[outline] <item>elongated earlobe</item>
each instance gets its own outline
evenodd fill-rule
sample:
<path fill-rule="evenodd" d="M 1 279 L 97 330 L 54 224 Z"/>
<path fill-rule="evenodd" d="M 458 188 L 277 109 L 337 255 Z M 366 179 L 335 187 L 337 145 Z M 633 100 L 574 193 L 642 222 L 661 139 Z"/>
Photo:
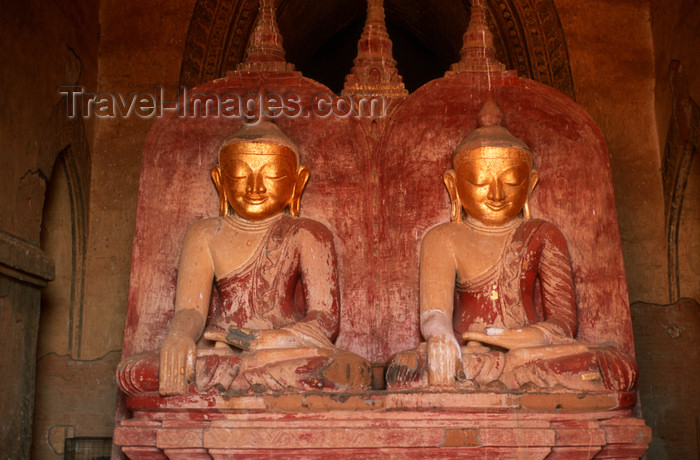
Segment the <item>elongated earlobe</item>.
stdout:
<path fill-rule="evenodd" d="M 220 203 L 220 207 L 219 212 L 220 216 L 225 216 L 229 214 L 229 206 L 224 187 L 223 187 L 220 167 L 216 166 L 211 169 L 211 176 L 217 190 L 219 197 Z"/>
<path fill-rule="evenodd" d="M 462 207 L 461 200 L 457 197 L 451 199 L 451 215 L 450 217 L 452 222 L 462 222 Z"/>
<path fill-rule="evenodd" d="M 455 174 L 454 170 L 449 170 L 444 173 L 443 179 L 449 195 L 451 203 L 451 211 L 450 220 L 453 222 L 462 222 L 462 204 L 457 191 Z"/>
<path fill-rule="evenodd" d="M 537 171 L 533 169 L 530 175 L 530 183 L 527 198 L 523 207 L 523 215 L 526 220 L 529 220 L 533 217 L 531 216 L 530 203 L 531 195 L 539 180 L 539 175 Z"/>
<path fill-rule="evenodd" d="M 297 179 L 294 190 L 293 194 L 292 199 L 289 206 L 289 211 L 290 215 L 294 216 L 298 216 L 300 212 L 300 206 L 301 196 L 306 185 L 308 181 L 309 175 L 309 169 L 305 166 L 301 165 L 297 173 Z"/>

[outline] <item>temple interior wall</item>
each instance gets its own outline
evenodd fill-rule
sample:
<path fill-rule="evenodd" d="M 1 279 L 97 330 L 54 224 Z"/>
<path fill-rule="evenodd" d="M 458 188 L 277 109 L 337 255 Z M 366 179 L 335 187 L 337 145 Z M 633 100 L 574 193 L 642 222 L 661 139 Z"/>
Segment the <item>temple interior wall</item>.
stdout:
<path fill-rule="evenodd" d="M 700 9 L 694 0 L 684 0 L 673 2 L 658 0 L 650 0 L 650 15 L 656 78 L 655 91 L 655 103 L 660 144 L 660 149 L 663 150 L 668 128 L 668 120 L 671 115 L 671 95 L 668 79 L 669 66 L 672 60 L 678 60 L 682 63 L 685 73 L 689 76 L 700 74 L 700 57 L 694 44 L 700 36 L 697 25 L 700 20 Z M 691 77 L 688 82 L 690 95 L 696 102 L 700 99 L 700 79 Z"/>
<path fill-rule="evenodd" d="M 654 47 L 655 71 L 655 95 L 654 99 L 660 154 L 664 152 L 672 109 L 671 104 L 672 100 L 669 82 L 669 66 L 673 60 L 679 61 L 687 79 L 689 96 L 697 103 L 700 99 L 700 54 L 697 49 L 697 44 L 700 37 L 700 7 L 697 2 L 690 0 L 671 2 L 650 0 L 651 25 Z M 692 161 L 681 212 L 678 241 L 680 298 L 698 298 L 700 294 L 700 281 L 697 276 L 700 271 L 700 195 L 700 159 L 697 151 Z"/>
<path fill-rule="evenodd" d="M 578 103 L 590 114 L 602 131 L 608 145 L 630 298 L 631 302 L 642 300 L 657 303 L 666 303 L 667 281 L 664 230 L 664 203 L 661 177 L 659 173 L 661 160 L 655 126 L 653 41 L 649 24 L 649 11 L 646 2 L 596 0 L 589 2 L 564 1 L 558 0 L 557 9 L 565 31 Z"/>
<path fill-rule="evenodd" d="M 689 298 L 698 299 L 700 295 L 700 283 L 697 275 L 700 271 L 700 230 L 698 224 L 700 220 L 700 159 L 696 153 L 691 166 L 681 218 L 679 232 L 679 250 L 680 258 L 679 265 L 680 277 L 679 281 L 681 298 Z"/>
<path fill-rule="evenodd" d="M 36 362 L 48 357 L 67 356 L 67 316 L 57 318 L 65 326 L 51 331 L 50 346 L 44 349 L 42 357 L 37 355 L 41 294 L 40 287 L 53 277 L 53 256 L 40 249 L 42 220 L 46 195 L 55 170 L 62 174 L 62 167 L 54 168 L 57 157 L 67 158 L 71 165 L 72 193 L 86 203 L 90 181 L 93 121 L 67 120 L 58 90 L 61 85 L 81 85 L 92 90 L 96 89 L 99 34 L 98 6 L 96 2 L 58 1 L 3 2 L 0 18 L 0 61 L 0 91 L 3 109 L 0 115 L 0 282 L 0 374 L 0 412 L 4 421 L 0 424 L 0 450 L 3 458 L 29 458 L 35 402 Z M 63 221 L 81 213 L 71 211 L 69 199 L 53 200 L 53 217 L 63 215 Z M 94 403 L 87 398 L 75 407 L 75 411 L 94 411 Z M 77 386 L 60 388 L 58 394 L 78 394 L 83 388 Z M 60 404 L 52 423 L 61 423 L 66 407 Z M 72 249 L 62 248 L 56 262 L 60 265 Z M 53 188 L 60 195 L 68 189 L 67 181 Z M 58 273 L 58 283 L 70 282 L 71 275 Z M 58 374 L 74 375 L 77 371 L 63 367 Z M 44 436 L 49 427 L 42 427 Z M 63 313 L 68 310 L 64 300 Z M 65 294 L 65 287 L 57 290 Z"/>
<path fill-rule="evenodd" d="M 4 108 L 0 130 L 0 192 L 0 231 L 42 248 L 56 266 L 56 283 L 44 295 L 44 304 L 40 309 L 38 293 L 9 278 L 0 285 L 1 331 L 6 351 L 2 359 L 3 391 L 33 400 L 34 387 L 11 388 L 10 382 L 22 376 L 33 382 L 33 368 L 25 363 L 36 362 L 37 383 L 32 452 L 36 458 L 60 458 L 63 436 L 111 436 L 116 390 L 112 371 L 120 356 L 125 316 L 141 154 L 151 121 L 136 117 L 66 121 L 59 116 L 62 102 L 56 88 L 67 83 L 78 83 L 89 90 L 125 94 L 164 88 L 166 97 L 175 98 L 187 31 L 195 0 L 172 2 L 160 0 L 104 0 L 98 3 L 66 1 L 12 3 L 0 20 L 0 32 L 2 36 L 0 86 Z M 670 111 L 670 94 L 666 77 L 670 60 L 681 59 L 690 82 L 691 96 L 700 102 L 698 31 L 700 7 L 692 1 L 555 0 L 566 38 L 577 101 L 599 125 L 608 143 L 631 302 L 668 303 L 668 287 L 663 190 L 660 169 Z M 699 268 L 700 198 L 697 157 L 689 182 L 681 225 L 682 296 L 700 298 Z M 29 446 L 28 432 L 0 423 L 0 452 L 14 444 Z M 71 224 L 82 219 L 81 236 L 69 238 Z M 60 153 L 69 166 L 53 167 Z M 38 355 L 29 337 L 39 335 Z M 80 178 L 77 190 L 71 176 Z M 10 257 L 0 252 L 0 263 Z"/>

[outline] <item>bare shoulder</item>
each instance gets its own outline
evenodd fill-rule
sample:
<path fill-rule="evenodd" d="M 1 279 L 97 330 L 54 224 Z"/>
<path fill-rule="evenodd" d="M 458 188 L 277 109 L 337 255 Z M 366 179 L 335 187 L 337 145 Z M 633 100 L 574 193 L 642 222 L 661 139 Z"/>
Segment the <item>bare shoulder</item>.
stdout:
<path fill-rule="evenodd" d="M 430 229 L 424 236 L 422 243 L 423 250 L 440 251 L 450 250 L 454 241 L 464 230 L 464 225 L 458 223 L 448 222 L 446 223 L 440 224 Z"/>
<path fill-rule="evenodd" d="M 464 232 L 465 227 L 462 223 L 447 222 L 438 225 L 430 229 L 424 236 L 424 243 L 428 241 L 451 241 L 458 235 Z"/>
<path fill-rule="evenodd" d="M 195 222 L 189 226 L 185 237 L 186 241 L 194 240 L 207 241 L 212 237 L 220 233 L 223 227 L 223 221 L 221 217 L 212 217 L 210 218 L 206 218 Z"/>

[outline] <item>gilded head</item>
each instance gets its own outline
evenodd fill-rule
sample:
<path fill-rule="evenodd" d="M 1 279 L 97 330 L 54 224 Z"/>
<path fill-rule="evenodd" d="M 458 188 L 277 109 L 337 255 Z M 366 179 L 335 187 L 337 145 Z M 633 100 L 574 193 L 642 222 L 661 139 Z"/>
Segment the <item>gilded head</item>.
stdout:
<path fill-rule="evenodd" d="M 507 224 L 523 212 L 526 218 L 530 218 L 529 205 L 530 195 L 537 183 L 539 176 L 533 165 L 532 153 L 529 147 L 521 140 L 512 135 L 501 123 L 502 114 L 490 93 L 479 115 L 479 127 L 462 140 L 455 150 L 453 157 L 453 169 L 446 172 L 444 178 L 452 203 L 452 221 L 461 221 L 462 208 L 472 218 L 487 226 L 497 227 Z"/>
<path fill-rule="evenodd" d="M 301 196 L 309 176 L 308 168 L 299 164 L 299 148 L 275 125 L 269 122 L 262 122 L 254 126 L 246 125 L 234 135 L 223 142 L 219 149 L 218 155 L 219 165 L 212 169 L 211 174 L 220 198 L 220 215 L 229 214 L 229 205 L 237 215 L 247 220 L 258 221 L 280 214 L 289 206 L 290 214 L 298 215 Z"/>

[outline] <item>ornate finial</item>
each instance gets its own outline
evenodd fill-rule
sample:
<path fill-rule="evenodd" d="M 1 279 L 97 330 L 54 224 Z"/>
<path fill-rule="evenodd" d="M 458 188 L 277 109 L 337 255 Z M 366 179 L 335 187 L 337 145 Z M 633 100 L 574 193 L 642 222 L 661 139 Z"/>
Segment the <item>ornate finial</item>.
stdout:
<path fill-rule="evenodd" d="M 498 61 L 495 57 L 495 48 L 493 42 L 493 36 L 488 26 L 483 0 L 472 0 L 471 17 L 469 25 L 463 37 L 463 46 L 460 53 L 461 58 L 460 62 L 452 65 L 451 70 L 457 72 L 469 71 L 474 72 L 489 72 L 491 71 L 500 72 L 505 70 L 505 65 Z"/>
<path fill-rule="evenodd" d="M 258 16 L 255 25 L 254 30 L 249 39 L 245 61 L 237 66 L 237 70 L 245 71 L 285 72 L 294 70 L 293 64 L 287 63 L 285 57 L 285 52 L 282 45 L 283 39 L 278 29 L 274 4 L 274 0 L 260 0 Z"/>
<path fill-rule="evenodd" d="M 358 54 L 354 61 L 354 65 L 346 79 L 343 93 L 349 95 L 374 95 L 390 97 L 406 97 L 408 93 L 398 72 L 392 54 L 392 43 L 386 30 L 383 0 L 367 0 L 367 19 L 360 39 L 358 43 Z"/>

